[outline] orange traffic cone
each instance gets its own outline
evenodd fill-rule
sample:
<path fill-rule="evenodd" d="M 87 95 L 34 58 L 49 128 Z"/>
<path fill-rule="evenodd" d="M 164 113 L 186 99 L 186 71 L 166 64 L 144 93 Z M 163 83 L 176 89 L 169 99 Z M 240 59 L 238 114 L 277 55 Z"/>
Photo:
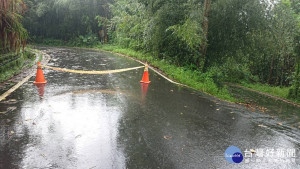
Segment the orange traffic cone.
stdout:
<path fill-rule="evenodd" d="M 152 81 L 149 81 L 148 65 L 147 63 L 146 63 L 143 76 L 141 81 L 139 82 L 142 83 L 149 83 Z"/>
<path fill-rule="evenodd" d="M 37 64 L 37 68 L 36 81 L 35 79 L 34 84 L 43 84 L 47 83 L 47 82 L 44 77 L 42 68 L 40 62 L 38 62 Z"/>

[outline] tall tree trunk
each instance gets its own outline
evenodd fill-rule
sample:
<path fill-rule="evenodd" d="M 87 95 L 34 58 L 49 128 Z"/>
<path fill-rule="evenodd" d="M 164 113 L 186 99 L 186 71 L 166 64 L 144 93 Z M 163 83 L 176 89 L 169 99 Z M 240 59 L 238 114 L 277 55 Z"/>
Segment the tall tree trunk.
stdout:
<path fill-rule="evenodd" d="M 300 77 L 299 79 L 300 73 L 300 59 L 296 65 L 296 70 L 297 68 L 295 78 L 296 81 L 295 86 L 295 98 L 298 98 L 298 94 L 299 90 L 298 90 L 300 86 Z"/>
<path fill-rule="evenodd" d="M 206 54 L 207 48 L 207 42 L 208 28 L 208 24 L 209 18 L 208 20 L 211 3 L 211 0 L 205 0 L 204 3 L 204 19 L 202 25 L 203 23 L 203 30 L 204 34 L 202 42 L 202 45 L 200 47 L 200 54 L 201 54 L 199 58 L 198 56 L 197 62 L 197 66 L 201 68 L 202 69 L 203 69 L 203 65 L 205 61 Z"/>
<path fill-rule="evenodd" d="M 271 80 L 273 71 L 274 61 L 274 56 L 272 56 L 271 66 L 270 67 L 268 79 L 268 84 L 271 84 Z"/>

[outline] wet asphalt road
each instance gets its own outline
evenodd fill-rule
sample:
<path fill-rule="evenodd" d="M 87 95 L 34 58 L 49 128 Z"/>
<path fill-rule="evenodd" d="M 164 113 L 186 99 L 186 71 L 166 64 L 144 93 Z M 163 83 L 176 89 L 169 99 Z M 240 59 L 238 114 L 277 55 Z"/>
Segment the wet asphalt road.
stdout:
<path fill-rule="evenodd" d="M 98 168 L 102 169 L 117 168 L 172 168 L 176 169 L 191 168 L 300 168 L 300 130 L 297 126 L 300 122 L 294 119 L 293 127 L 287 125 L 274 115 L 257 111 L 253 112 L 239 105 L 227 103 L 193 90 L 172 84 L 154 72 L 150 70 L 150 78 L 151 82 L 148 86 L 144 86 L 139 83 L 143 73 L 143 68 L 123 73 L 103 75 L 84 75 L 59 72 L 52 70 L 44 70 L 45 76 L 48 82 L 44 87 L 37 87 L 32 84 L 34 77 L 18 89 L 4 101 L 0 103 L 0 169 L 21 168 L 61 168 L 68 169 L 76 168 L 83 169 Z M 40 49 L 51 55 L 51 59 L 48 65 L 63 68 L 85 70 L 108 70 L 140 66 L 139 63 L 120 56 L 96 51 L 62 48 L 52 48 L 48 47 Z M 231 164 L 224 159 L 224 151 L 231 145 L 239 147 L 245 156 L 244 151 L 252 149 L 261 149 L 265 151 L 264 157 L 256 157 L 255 153 L 250 157 L 245 158 L 241 164 Z M 284 150 L 284 156 L 277 158 L 276 153 L 278 149 Z M 273 148 L 274 154 L 269 153 Z M 284 125 L 277 125 L 278 121 Z M 293 149 L 296 154 L 290 153 Z"/>

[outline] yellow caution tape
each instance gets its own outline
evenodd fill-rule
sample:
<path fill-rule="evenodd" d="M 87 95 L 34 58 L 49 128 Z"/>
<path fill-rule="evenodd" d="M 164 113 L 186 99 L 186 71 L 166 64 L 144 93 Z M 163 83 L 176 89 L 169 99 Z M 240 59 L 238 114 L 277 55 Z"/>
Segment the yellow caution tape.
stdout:
<path fill-rule="evenodd" d="M 134 67 L 130 68 L 119 69 L 113 70 L 97 71 L 92 71 L 76 70 L 66 69 L 62 68 L 54 67 L 44 65 L 40 65 L 43 67 L 59 71 L 74 73 L 85 74 L 107 74 L 116 73 L 128 71 L 141 68 L 145 66 Z"/>

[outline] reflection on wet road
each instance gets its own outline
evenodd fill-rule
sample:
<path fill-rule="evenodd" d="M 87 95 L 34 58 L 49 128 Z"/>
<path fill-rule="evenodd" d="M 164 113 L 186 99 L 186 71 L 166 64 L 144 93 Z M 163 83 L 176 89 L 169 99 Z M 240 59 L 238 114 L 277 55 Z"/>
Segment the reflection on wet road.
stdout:
<path fill-rule="evenodd" d="M 276 125 L 281 117 L 275 118 L 273 114 L 250 111 L 239 105 L 229 104 L 190 89 L 177 86 L 169 82 L 150 70 L 150 85 L 143 85 L 139 84 L 144 70 L 140 69 L 122 73 L 103 75 L 88 75 L 74 74 L 49 70 L 43 70 L 48 83 L 44 86 L 33 86 L 34 77 L 0 104 L 0 168 L 105 168 L 238 168 L 299 168 L 300 160 L 299 147 L 300 149 L 299 119 L 293 119 L 293 125 Z M 108 70 L 140 66 L 137 62 L 112 54 L 94 51 L 63 48 L 40 48 L 51 56 L 49 66 L 81 70 Z M 231 145 L 237 146 L 243 151 L 253 149 L 273 149 L 296 150 L 295 157 L 286 158 L 273 162 L 270 157 L 258 159 L 249 157 L 239 164 L 231 164 L 224 159 L 224 151 Z"/>

